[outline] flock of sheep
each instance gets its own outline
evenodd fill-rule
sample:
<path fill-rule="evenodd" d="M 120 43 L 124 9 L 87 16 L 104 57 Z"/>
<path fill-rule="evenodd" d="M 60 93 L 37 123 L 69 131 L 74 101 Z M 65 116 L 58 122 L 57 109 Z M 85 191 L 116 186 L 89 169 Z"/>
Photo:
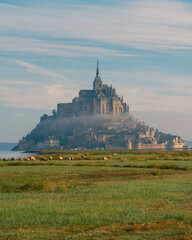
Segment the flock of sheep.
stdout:
<path fill-rule="evenodd" d="M 49 158 L 44 157 L 36 158 L 34 156 L 30 156 L 30 157 L 21 158 L 15 159 L 17 158 L 10 158 L 12 159 L 6 158 L 0 159 L 1 160 L 6 162 L 9 161 L 16 161 L 14 160 L 23 161 L 29 161 L 27 162 L 32 161 L 38 160 L 43 161 L 53 160 L 53 157 L 51 156 L 47 157 Z M 58 160 L 63 160 L 63 157 L 60 156 L 59 158 L 58 156 Z M 73 157 L 69 157 L 68 160 L 73 160 Z M 57 160 L 56 158 L 55 160 Z"/>
<path fill-rule="evenodd" d="M 0 159 L 2 161 L 6 161 L 4 162 L 11 161 L 16 161 L 14 160 L 23 161 L 34 161 L 37 159 L 33 156 L 24 158 L 23 157 L 21 158 L 16 159 L 18 158 L 6 158 Z"/>
<path fill-rule="evenodd" d="M 21 158 L 17 158 L 19 159 L 14 158 L 8 159 L 10 158 L 6 158 L 0 159 L 2 161 L 6 161 L 4 162 L 11 161 L 16 161 L 14 160 L 23 161 L 28 161 L 28 162 L 37 160 L 44 161 L 53 160 L 53 157 L 51 156 L 47 157 L 49 158 L 43 157 L 37 158 L 37 159 L 33 156 L 29 156 L 31 157 Z M 113 156 L 109 155 L 105 157 L 102 157 L 103 161 L 104 160 L 112 159 L 114 155 L 115 156 L 118 154 L 114 153 Z M 85 159 L 90 155 L 86 153 L 83 155 L 81 155 L 82 160 L 83 159 Z M 65 159 L 61 156 L 60 156 L 56 159 L 55 157 L 54 160 L 63 160 Z M 69 162 L 70 161 L 74 160 L 74 157 L 70 156 L 72 157 L 68 157 Z"/>

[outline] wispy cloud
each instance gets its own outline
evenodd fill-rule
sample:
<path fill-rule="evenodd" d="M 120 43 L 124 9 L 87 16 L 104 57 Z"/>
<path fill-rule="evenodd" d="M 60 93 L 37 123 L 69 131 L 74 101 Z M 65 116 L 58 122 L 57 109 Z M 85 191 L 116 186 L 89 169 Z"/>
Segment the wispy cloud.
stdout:
<path fill-rule="evenodd" d="M 0 25 L 2 30 L 13 32 L 21 34 L 32 32 L 36 35 L 57 38 L 79 39 L 99 41 L 121 45 L 134 48 L 161 51 L 183 49 L 192 49 L 192 4 L 170 0 L 138 0 L 136 1 L 129 1 L 118 6 L 90 6 L 82 5 L 78 7 L 73 6 L 65 9 L 38 9 L 23 7 L 13 6 L 1 4 L 0 13 Z"/>
<path fill-rule="evenodd" d="M 78 45 L 78 43 L 71 45 L 63 43 L 62 44 L 56 40 L 43 40 L 26 38 L 22 37 L 4 36 L 0 36 L 0 48 L 2 49 L 2 53 L 10 52 L 19 53 L 19 52 L 26 53 L 32 53 L 38 55 L 58 56 L 65 57 L 94 56 L 94 57 L 98 55 L 103 56 L 110 56 L 133 57 L 139 57 L 142 55 L 138 54 L 134 54 L 126 53 L 122 51 L 119 50 L 107 49 L 104 47 L 95 47 Z"/>
<path fill-rule="evenodd" d="M 11 85 L 7 86 L 6 84 L 2 84 L 1 86 L 1 90 L 0 101 L 5 103 L 7 105 L 19 108 L 36 109 L 40 109 L 49 110 L 55 108 L 56 108 L 58 102 L 67 102 L 72 100 L 72 96 L 76 95 L 78 91 L 72 88 L 64 87 L 63 85 L 53 84 L 45 85 L 41 84 L 37 84 L 32 87 L 31 86 L 26 89 L 22 89 L 22 88 L 18 86 L 17 88 Z"/>
<path fill-rule="evenodd" d="M 36 65 L 21 61 L 17 60 L 15 60 L 15 64 L 16 63 L 21 66 L 25 67 L 28 72 L 33 73 L 35 74 L 44 76 L 53 78 L 66 79 L 68 82 L 68 79 L 64 76 L 48 70 L 44 68 L 37 66 Z"/>
<path fill-rule="evenodd" d="M 4 79 L 0 79 L 1 88 L 0 101 L 5 103 L 7 105 L 13 106 L 19 108 L 44 109 L 55 108 L 57 103 L 60 102 L 71 101 L 73 96 L 78 93 L 77 92 L 78 87 L 67 78 L 65 76 L 38 66 L 34 64 L 32 64 L 22 61 L 16 60 L 11 61 L 23 67 L 24 67 L 24 71 L 40 76 L 49 77 L 51 80 L 48 84 L 47 81 L 40 82 L 29 80 L 28 81 L 13 79 L 15 80 Z M 62 84 L 60 80 L 64 80 Z"/>
<path fill-rule="evenodd" d="M 136 88 L 126 89 L 128 90 L 118 88 L 119 92 L 123 93 L 125 99 L 130 105 L 130 110 L 133 111 L 139 111 L 143 112 L 150 111 L 158 112 L 173 111 L 178 112 L 178 114 L 186 114 L 190 112 L 191 112 L 192 101 L 191 96 L 180 96 L 175 94 L 171 95 L 167 93 L 168 94 L 161 95 L 155 91 L 155 89 L 140 88 L 138 87 Z"/>
<path fill-rule="evenodd" d="M 154 71 L 148 72 L 138 72 L 106 72 L 106 78 L 112 80 L 119 94 L 123 94 L 125 100 L 129 103 L 131 111 L 139 111 L 143 112 L 150 111 L 158 112 L 173 111 L 178 112 L 178 114 L 187 114 L 191 112 L 192 100 L 192 82 L 190 77 L 179 76 L 175 75 L 170 75 L 165 72 Z M 113 76 L 119 76 L 117 77 L 122 80 L 118 84 L 114 79 L 118 78 Z"/>
<path fill-rule="evenodd" d="M 25 117 L 27 115 L 23 114 L 18 114 L 20 113 L 14 115 L 17 117 Z"/>
<path fill-rule="evenodd" d="M 13 85 L 11 86 L 15 85 L 18 86 L 16 85 L 22 86 L 26 86 L 24 85 L 28 86 L 32 86 L 36 84 L 33 82 L 18 80 L 13 80 L 5 79 L 7 80 L 1 79 L 0 82 L 1 85 Z"/>

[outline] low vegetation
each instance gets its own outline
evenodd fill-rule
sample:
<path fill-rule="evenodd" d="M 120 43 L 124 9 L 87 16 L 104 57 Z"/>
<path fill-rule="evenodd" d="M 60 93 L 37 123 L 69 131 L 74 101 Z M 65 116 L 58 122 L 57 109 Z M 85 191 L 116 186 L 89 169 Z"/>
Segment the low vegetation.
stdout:
<path fill-rule="evenodd" d="M 34 159 L 24 159 L 0 160 L 0 239 L 59 239 L 74 240 L 100 239 L 113 240 L 124 239 L 137 240 L 142 239 L 175 240 L 192 239 L 192 184 L 192 152 L 164 152 L 112 151 L 45 151 L 33 153 Z"/>

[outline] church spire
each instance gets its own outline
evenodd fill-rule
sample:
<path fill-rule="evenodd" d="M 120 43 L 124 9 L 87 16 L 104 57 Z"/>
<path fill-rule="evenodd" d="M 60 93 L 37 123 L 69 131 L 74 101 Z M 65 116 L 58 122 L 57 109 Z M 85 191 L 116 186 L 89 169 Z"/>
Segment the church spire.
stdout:
<path fill-rule="evenodd" d="M 99 59 L 97 59 L 97 64 L 96 77 L 100 77 L 99 66 Z"/>
<path fill-rule="evenodd" d="M 102 81 L 100 77 L 99 66 L 99 59 L 97 59 L 97 63 L 96 76 L 93 83 L 93 90 L 99 90 L 103 89 L 103 86 Z"/>

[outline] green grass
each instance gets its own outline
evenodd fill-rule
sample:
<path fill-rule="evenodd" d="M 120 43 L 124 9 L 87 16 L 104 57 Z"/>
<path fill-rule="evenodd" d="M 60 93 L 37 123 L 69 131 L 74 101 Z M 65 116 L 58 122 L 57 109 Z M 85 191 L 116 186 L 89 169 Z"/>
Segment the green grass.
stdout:
<path fill-rule="evenodd" d="M 119 152 L 114 157 L 113 152 L 97 151 L 89 152 L 89 158 L 81 160 L 81 152 L 72 152 L 48 153 L 54 156 L 54 160 L 43 162 L 39 160 L 32 162 L 19 161 L 7 162 L 0 161 L 0 239 L 84 239 L 128 239 L 132 240 L 147 239 L 182 239 L 187 240 L 192 238 L 192 167 L 192 157 L 191 152 Z M 57 160 L 61 154 L 66 160 L 68 156 L 74 156 L 75 161 Z M 102 160 L 103 156 L 113 155 L 113 159 Z"/>

